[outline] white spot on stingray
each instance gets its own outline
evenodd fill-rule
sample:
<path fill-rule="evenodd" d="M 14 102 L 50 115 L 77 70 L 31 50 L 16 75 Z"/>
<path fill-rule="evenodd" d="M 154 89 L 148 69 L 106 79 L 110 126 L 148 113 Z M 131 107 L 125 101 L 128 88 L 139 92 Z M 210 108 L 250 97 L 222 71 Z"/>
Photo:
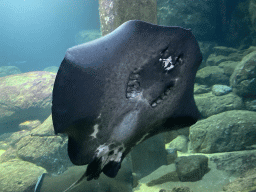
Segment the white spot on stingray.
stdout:
<path fill-rule="evenodd" d="M 108 144 L 107 146 L 105 142 L 102 146 L 101 144 L 97 149 L 97 154 L 96 154 L 98 158 L 100 154 L 101 153 L 105 151 L 109 151 L 109 149 Z"/>
<path fill-rule="evenodd" d="M 141 92 L 140 93 L 136 95 L 137 96 L 132 99 L 136 99 L 137 100 L 145 103 L 148 104 L 148 102 L 143 96 L 143 91 Z"/>
<path fill-rule="evenodd" d="M 110 160 L 111 161 L 120 162 L 121 160 L 122 155 L 125 150 L 125 149 L 123 146 L 121 152 L 120 150 L 119 152 L 117 147 L 114 151 L 114 156 L 113 154 Z"/>
<path fill-rule="evenodd" d="M 149 133 L 145 134 L 136 144 L 137 145 L 143 141 L 148 134 L 149 136 Z"/>
<path fill-rule="evenodd" d="M 101 117 L 101 112 L 97 118 L 98 119 L 102 118 Z"/>
<path fill-rule="evenodd" d="M 113 149 L 114 151 L 111 155 L 109 154 L 110 150 L 109 145 L 105 143 L 104 144 L 99 146 L 96 151 L 96 155 L 99 159 L 101 156 L 102 160 L 101 165 L 101 169 L 103 169 L 105 165 L 111 161 L 120 162 L 122 157 L 122 155 L 125 150 L 124 145 L 122 144 L 117 146 Z M 123 148 L 122 149 L 122 150 L 119 149 Z"/>
<path fill-rule="evenodd" d="M 89 136 L 91 136 L 95 138 L 96 138 L 96 135 L 99 131 L 98 127 L 100 126 L 97 124 L 95 125 L 94 125 L 93 129 L 94 127 L 94 132 Z"/>
<path fill-rule="evenodd" d="M 174 69 L 174 66 L 172 62 L 172 57 L 171 56 L 166 59 L 161 59 L 160 57 L 159 61 L 163 61 L 164 67 L 164 69 L 168 71 L 172 69 L 173 67 Z"/>

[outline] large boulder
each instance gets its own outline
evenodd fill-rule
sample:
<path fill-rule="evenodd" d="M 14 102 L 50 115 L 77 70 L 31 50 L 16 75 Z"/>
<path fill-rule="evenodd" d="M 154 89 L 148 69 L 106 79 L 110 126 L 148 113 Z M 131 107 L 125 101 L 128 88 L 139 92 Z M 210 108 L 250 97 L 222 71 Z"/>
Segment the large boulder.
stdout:
<path fill-rule="evenodd" d="M 37 180 L 38 177 L 44 173 L 46 173 L 46 170 L 31 163 L 24 161 L 23 161 L 16 159 L 17 160 L 13 160 L 0 164 L 0 191 L 5 192 L 32 192 L 36 184 Z"/>
<path fill-rule="evenodd" d="M 230 79 L 230 84 L 232 87 L 235 93 L 241 96 L 246 97 L 256 97 L 256 51 L 254 51 L 244 57 L 240 63 L 240 64 L 237 65 Z"/>
<path fill-rule="evenodd" d="M 223 69 L 225 74 L 229 77 L 232 75 L 236 67 L 239 63 L 238 61 L 224 61 L 226 62 L 221 62 L 218 66 L 222 69 Z"/>
<path fill-rule="evenodd" d="M 33 163 L 37 165 L 45 168 L 48 172 L 55 173 L 60 173 L 66 170 L 68 166 L 73 166 L 67 154 L 67 143 L 68 141 L 67 136 L 62 135 L 60 136 L 55 136 L 52 121 L 52 116 L 50 115 L 41 125 L 31 131 L 29 135 L 22 137 L 16 145 L 17 149 L 17 154 L 19 158 Z"/>
<path fill-rule="evenodd" d="M 65 171 L 67 167 L 72 165 L 72 164 L 69 159 L 67 153 L 67 138 L 64 138 L 60 136 L 48 136 L 44 137 L 36 136 L 27 136 L 25 137 L 24 137 L 16 144 L 17 148 L 17 154 L 19 158 L 25 161 L 28 161 L 37 165 L 45 168 L 48 172 L 55 173 L 60 173 Z"/>
<path fill-rule="evenodd" d="M 210 155 L 210 162 L 214 163 L 217 170 L 224 171 L 229 175 L 232 176 L 238 176 L 242 175 L 249 170 L 256 168 L 256 150 L 246 150 L 242 151 L 230 152 L 219 153 L 215 153 Z"/>
<path fill-rule="evenodd" d="M 246 192 L 255 192 L 256 190 L 255 179 L 256 181 L 256 169 L 252 169 L 247 172 L 242 176 L 231 182 L 227 184 L 223 187 L 223 192 L 233 192 L 237 191 Z"/>
<path fill-rule="evenodd" d="M 59 68 L 60 67 L 54 66 L 49 66 L 51 67 L 47 67 L 42 70 L 45 71 L 49 71 L 47 72 L 57 73 Z"/>
<path fill-rule="evenodd" d="M 50 115 L 42 124 L 34 129 L 30 131 L 31 136 L 37 136 L 41 137 L 46 136 L 56 136 L 54 132 L 54 130 L 52 120 L 52 115 Z"/>
<path fill-rule="evenodd" d="M 211 92 L 209 93 L 195 95 L 195 101 L 198 108 L 203 118 L 204 117 L 205 118 L 219 113 L 231 110 L 238 110 L 243 109 L 244 105 L 242 99 L 238 96 L 233 93 L 232 92 L 225 95 L 217 96 Z"/>
<path fill-rule="evenodd" d="M 39 119 L 37 120 L 43 121 L 50 115 L 51 111 L 52 91 L 55 78 L 55 74 L 50 72 L 40 71 L 35 72 L 31 72 L 8 76 L 4 77 L 0 77 L 0 133 L 6 132 L 10 132 L 19 130 L 19 124 L 25 121 Z"/>
<path fill-rule="evenodd" d="M 196 75 L 196 83 L 202 84 L 206 85 L 211 86 L 215 84 L 220 84 L 229 85 L 229 78 L 225 73 L 223 69 L 217 66 L 206 66 L 198 71 Z"/>
<path fill-rule="evenodd" d="M 0 77 L 2 77 L 15 74 L 20 74 L 21 72 L 19 68 L 15 66 L 1 66 L 0 69 Z"/>
<path fill-rule="evenodd" d="M 192 28 L 195 35 L 200 40 L 205 40 L 207 36 L 207 38 L 215 36 L 214 31 L 215 33 L 215 25 L 212 24 L 212 22 L 216 22 L 216 18 L 212 16 L 211 12 L 216 11 L 215 6 L 216 4 L 214 0 L 207 1 L 203 1 L 195 0 L 197 1 L 177 0 L 157 0 L 157 6 L 158 12 L 157 17 L 158 23 L 161 25 L 182 26 L 186 28 Z"/>
<path fill-rule="evenodd" d="M 217 85 L 217 84 L 213 86 L 212 89 L 212 93 L 217 96 L 225 95 L 232 91 L 232 90 L 229 86 L 223 85 Z"/>
<path fill-rule="evenodd" d="M 217 46 L 216 45 L 213 49 L 213 52 L 215 56 L 223 55 L 224 56 L 230 56 L 230 58 L 233 54 L 235 55 L 239 54 L 239 50 L 231 47 Z M 230 59 L 228 60 L 232 60 L 234 59 Z M 239 60 L 241 60 L 240 58 Z"/>
<path fill-rule="evenodd" d="M 204 175 L 209 171 L 208 164 L 208 157 L 207 157 L 203 155 L 192 155 L 190 156 L 184 156 L 178 157 L 175 161 L 175 165 L 178 176 L 180 181 L 185 182 L 192 181 L 196 181 L 201 180 Z"/>
<path fill-rule="evenodd" d="M 189 137 L 190 141 L 190 145 L 189 149 L 195 153 L 210 153 L 227 152 L 244 150 L 251 147 L 256 144 L 256 112 L 251 111 L 239 110 L 233 110 L 214 115 L 198 122 L 190 127 L 190 133 Z"/>
<path fill-rule="evenodd" d="M 256 99 L 245 99 L 245 105 L 246 109 L 252 111 L 256 111 Z"/>
<path fill-rule="evenodd" d="M 96 30 L 97 29 L 93 30 L 83 30 L 78 32 L 75 37 L 75 43 L 77 44 L 81 44 L 97 39 L 101 37 L 101 33 L 100 30 Z"/>
<path fill-rule="evenodd" d="M 187 152 L 187 147 L 188 139 L 187 137 L 183 135 L 180 135 L 178 136 L 173 140 L 169 143 L 165 145 L 165 149 L 168 151 L 171 150 L 174 151 L 172 150 L 176 151 L 175 150 L 183 152 Z"/>
<path fill-rule="evenodd" d="M 223 55 L 219 55 L 217 56 L 213 53 L 214 54 L 210 54 L 206 61 L 206 66 L 217 66 L 221 63 L 224 62 L 229 61 L 229 57 Z"/>

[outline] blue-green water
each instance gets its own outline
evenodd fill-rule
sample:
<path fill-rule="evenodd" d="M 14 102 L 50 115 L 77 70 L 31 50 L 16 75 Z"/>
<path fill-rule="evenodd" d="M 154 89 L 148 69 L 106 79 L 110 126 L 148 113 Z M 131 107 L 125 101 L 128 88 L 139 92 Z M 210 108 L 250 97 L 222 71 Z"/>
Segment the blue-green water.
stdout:
<path fill-rule="evenodd" d="M 173 192 L 177 191 L 210 192 L 234 191 L 249 192 L 256 191 L 255 179 L 256 175 L 256 0 L 157 0 L 157 25 L 178 26 L 191 30 L 198 42 L 203 58 L 195 79 L 194 90 L 195 102 L 202 118 L 194 125 L 154 136 L 135 147 L 122 163 L 122 167 L 116 178 L 110 178 L 102 173 L 98 180 L 85 181 L 70 191 L 103 192 L 143 192 Z M 84 174 L 87 166 L 74 166 L 69 159 L 67 152 L 68 138 L 64 134 L 55 135 L 51 117 L 52 91 L 56 74 L 68 48 L 96 39 L 101 37 L 99 5 L 98 0 L 0 0 L 0 7 L 0 153 L 0 192 L 23 192 L 34 191 L 35 187 L 41 192 L 48 191 L 62 192 Z M 116 5 L 113 0 L 100 0 L 105 2 L 106 9 Z M 148 6 L 141 1 L 141 6 Z M 111 17 L 104 21 L 109 22 Z M 96 138 L 97 128 L 94 133 Z M 118 12 L 114 13 L 118 17 Z"/>
<path fill-rule="evenodd" d="M 0 15 L 1 19 L 0 23 L 1 33 L 0 42 L 1 40 L 1 49 L 0 66 L 10 65 L 14 65 L 20 68 L 22 72 L 41 70 L 50 66 L 59 66 L 64 56 L 66 49 L 75 45 L 76 45 L 75 38 L 76 34 L 83 30 L 90 30 L 95 29 L 99 30 L 100 27 L 98 9 L 98 2 L 95 0 L 86 1 L 76 0 L 72 1 L 64 0 L 51 1 L 37 0 L 15 0 L 11 1 L 7 0 L 2 0 L 0 3 L 1 11 Z M 26 61 L 26 63 L 17 63 L 15 62 Z"/>

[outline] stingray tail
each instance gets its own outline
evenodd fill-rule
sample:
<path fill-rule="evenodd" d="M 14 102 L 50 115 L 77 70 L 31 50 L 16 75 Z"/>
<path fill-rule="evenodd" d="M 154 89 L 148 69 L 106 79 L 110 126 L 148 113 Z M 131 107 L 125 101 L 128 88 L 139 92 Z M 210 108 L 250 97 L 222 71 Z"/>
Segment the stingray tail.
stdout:
<path fill-rule="evenodd" d="M 110 162 L 104 167 L 102 171 L 97 169 L 100 166 L 94 166 L 97 165 L 101 165 L 99 164 L 95 164 L 95 162 L 92 162 L 92 163 L 88 165 L 88 167 L 86 171 L 81 177 L 81 178 L 76 181 L 71 185 L 64 191 L 62 192 L 66 192 L 74 188 L 80 184 L 86 177 L 88 182 L 89 181 L 93 179 L 98 179 L 100 175 L 101 171 L 102 172 L 106 175 L 113 178 L 114 177 L 116 176 L 121 166 L 121 162 L 119 163 L 114 162 Z M 94 167 L 95 169 L 96 167 L 96 172 L 93 171 L 95 171 Z"/>
<path fill-rule="evenodd" d="M 81 178 L 76 181 L 71 185 L 64 191 L 62 192 L 66 192 L 74 188 L 78 185 L 79 185 L 81 181 L 83 181 L 86 176 L 86 171 L 82 176 Z"/>

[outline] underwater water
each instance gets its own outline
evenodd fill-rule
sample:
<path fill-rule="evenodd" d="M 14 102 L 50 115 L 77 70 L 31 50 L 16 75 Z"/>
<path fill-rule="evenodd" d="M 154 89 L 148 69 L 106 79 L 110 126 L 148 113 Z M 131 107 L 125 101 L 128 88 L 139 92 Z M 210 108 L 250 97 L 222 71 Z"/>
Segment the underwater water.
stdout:
<path fill-rule="evenodd" d="M 194 0 L 156 0 L 157 25 L 181 27 L 192 31 L 173 28 L 161 28 L 138 22 L 132 22 L 107 36 L 101 38 L 102 22 L 106 25 L 113 19 L 109 8 L 118 7 L 125 8 L 125 1 L 117 5 L 111 0 L 58 0 L 54 1 L 40 0 L 1 0 L 0 5 L 0 40 L 1 44 L 0 63 L 0 192 L 26 192 L 33 191 L 50 192 L 77 191 L 90 192 L 180 192 L 252 192 L 256 190 L 256 0 L 210 0 L 206 1 Z M 107 138 L 124 142 L 123 145 L 108 143 Z M 115 11 L 114 16 L 123 21 L 121 12 Z M 145 109 L 148 103 L 154 112 L 150 115 Z M 92 70 L 103 69 L 104 74 L 96 73 Z M 83 43 L 87 44 L 70 49 L 69 48 Z M 79 180 L 86 172 L 88 181 L 84 178 Z M 197 53 L 197 43 L 200 49 L 201 54 Z M 104 93 L 108 96 L 103 99 L 100 95 Z M 52 97 L 55 101 L 52 113 Z M 120 159 L 125 153 L 125 157 L 121 164 Z M 186 118 L 192 113 L 194 119 Z M 79 181 L 72 189 L 68 187 Z M 146 14 L 146 10 L 142 9 L 141 15 Z M 103 14 L 109 14 L 103 21 Z M 193 98 L 188 90 L 192 91 L 193 86 Z M 198 68 L 199 63 L 202 53 L 202 61 Z M 168 29 L 173 37 L 168 36 Z M 126 147 L 127 143 L 135 146 Z M 105 13 L 99 7 L 105 8 Z M 148 5 L 141 3 L 144 8 Z M 65 55 L 68 48 L 70 53 Z M 57 74 L 58 81 L 54 82 Z M 160 74 L 158 66 L 162 69 Z M 181 81 L 181 86 L 176 85 Z"/>

